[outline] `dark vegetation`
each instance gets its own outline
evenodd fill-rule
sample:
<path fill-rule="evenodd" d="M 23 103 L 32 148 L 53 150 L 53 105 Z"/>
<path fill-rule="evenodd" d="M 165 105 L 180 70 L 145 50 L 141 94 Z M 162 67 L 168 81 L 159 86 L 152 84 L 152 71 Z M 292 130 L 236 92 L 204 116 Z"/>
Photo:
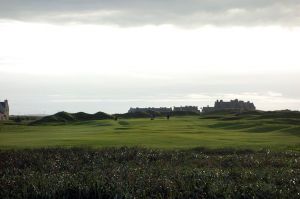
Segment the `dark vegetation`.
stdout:
<path fill-rule="evenodd" d="M 187 111 L 173 111 L 171 114 L 171 116 L 194 116 L 199 115 L 199 113 Z"/>
<path fill-rule="evenodd" d="M 267 150 L 260 151 L 225 149 L 211 149 L 197 148 L 189 150 L 173 151 L 167 151 L 139 148 L 123 148 L 91 149 L 70 148 L 70 149 L 55 148 L 51 149 L 19 150 L 10 150 L 0 151 L 0 198 L 91 198 L 291 198 L 300 198 L 300 154 L 293 152 L 271 152 Z"/>
<path fill-rule="evenodd" d="M 147 112 L 138 112 L 134 113 L 130 113 L 118 114 L 113 115 L 119 118 L 127 119 L 130 118 L 150 118 L 152 116 L 151 113 Z M 159 114 L 158 112 L 157 115 Z"/>
<path fill-rule="evenodd" d="M 110 115 L 103 112 L 98 112 L 94 114 L 90 114 L 82 112 L 75 113 L 59 112 L 53 115 L 44 117 L 31 123 L 31 125 L 47 124 L 56 123 L 66 123 L 78 121 L 97 120 L 111 119 L 114 118 Z"/>
<path fill-rule="evenodd" d="M 150 118 L 154 116 L 155 117 L 167 117 L 167 115 L 172 116 L 195 116 L 200 114 L 198 113 L 186 111 L 173 111 L 169 113 L 168 112 L 164 112 L 150 111 L 141 111 L 139 112 L 130 113 L 118 114 L 113 115 L 116 116 L 119 118 L 127 119 L 132 118 Z"/>
<path fill-rule="evenodd" d="M 40 119 L 44 117 L 42 116 L 35 116 L 27 115 L 29 116 L 25 115 L 11 115 L 9 119 L 17 123 L 26 122 L 35 121 Z"/>

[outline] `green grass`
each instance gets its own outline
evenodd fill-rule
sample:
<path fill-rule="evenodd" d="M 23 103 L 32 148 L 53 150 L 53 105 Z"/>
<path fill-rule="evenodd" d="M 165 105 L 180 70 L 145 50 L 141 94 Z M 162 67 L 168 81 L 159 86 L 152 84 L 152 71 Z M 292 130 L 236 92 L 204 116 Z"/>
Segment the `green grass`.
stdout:
<path fill-rule="evenodd" d="M 173 117 L 169 120 L 162 118 L 158 118 L 151 120 L 148 118 L 112 120 L 99 120 L 76 122 L 61 125 L 61 124 L 36 125 L 32 126 L 24 124 L 6 123 L 0 123 L 0 149 L 25 148 L 56 147 L 85 147 L 85 146 L 98 148 L 102 147 L 139 146 L 151 148 L 166 148 L 164 149 L 201 147 L 212 148 L 244 148 L 255 149 L 268 148 L 274 150 L 295 150 L 300 151 L 300 125 L 297 121 L 297 118 L 291 121 L 282 119 L 277 123 L 278 118 L 256 119 L 251 116 L 247 116 L 239 117 L 233 120 L 220 117 L 209 116 L 213 119 L 204 119 L 198 116 L 184 116 L 180 117 Z"/>

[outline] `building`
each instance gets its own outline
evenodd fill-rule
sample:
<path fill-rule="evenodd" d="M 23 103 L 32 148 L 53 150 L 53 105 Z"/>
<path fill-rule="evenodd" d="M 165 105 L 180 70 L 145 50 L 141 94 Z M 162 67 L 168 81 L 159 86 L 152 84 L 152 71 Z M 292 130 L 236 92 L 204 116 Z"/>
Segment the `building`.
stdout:
<path fill-rule="evenodd" d="M 8 102 L 6 99 L 4 102 L 0 102 L 0 120 L 9 120 L 9 107 Z"/>
<path fill-rule="evenodd" d="M 173 110 L 173 111 L 180 112 L 191 112 L 200 113 L 199 108 L 198 110 L 198 106 L 182 106 L 178 107 L 174 107 Z"/>
<path fill-rule="evenodd" d="M 134 108 L 130 108 L 128 112 L 128 113 L 145 112 L 153 112 L 166 113 L 170 113 L 175 111 L 178 112 L 191 112 L 200 113 L 200 112 L 197 106 L 182 106 L 178 107 L 173 107 L 173 109 L 171 108 L 164 107 L 156 108 L 152 107 L 144 108 L 137 108 L 139 107 Z"/>
<path fill-rule="evenodd" d="M 202 112 L 205 113 L 215 111 L 221 111 L 226 110 L 239 112 L 252 111 L 256 110 L 256 108 L 254 104 L 248 101 L 249 102 L 240 101 L 237 99 L 226 102 L 222 101 L 224 100 L 217 100 L 214 105 L 214 107 L 208 107 L 210 106 L 204 107 L 202 108 Z"/>
<path fill-rule="evenodd" d="M 202 107 L 202 112 L 204 113 L 213 112 L 215 110 L 214 107 L 206 106 L 207 107 Z"/>
<path fill-rule="evenodd" d="M 162 107 L 158 108 L 152 107 L 145 108 L 141 108 L 135 107 L 137 108 L 130 108 L 128 112 L 129 113 L 144 112 L 151 112 L 155 111 L 153 112 L 167 113 L 172 112 L 172 108 Z"/>

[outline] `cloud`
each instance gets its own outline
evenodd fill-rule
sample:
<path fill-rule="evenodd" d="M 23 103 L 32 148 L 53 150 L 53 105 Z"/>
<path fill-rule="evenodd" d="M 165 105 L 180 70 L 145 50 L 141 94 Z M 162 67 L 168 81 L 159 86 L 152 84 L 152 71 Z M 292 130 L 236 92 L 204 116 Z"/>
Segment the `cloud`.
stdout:
<path fill-rule="evenodd" d="M 0 19 L 5 19 L 27 21 L 34 21 L 56 23 L 80 23 L 103 24 L 115 24 L 123 26 L 134 26 L 150 24 L 158 25 L 163 24 L 172 24 L 180 26 L 197 26 L 210 24 L 215 25 L 240 25 L 244 26 L 253 25 L 269 25 L 300 26 L 300 4 L 299 0 L 224 0 L 130 0 L 41 0 L 0 0 Z"/>
<path fill-rule="evenodd" d="M 193 93 L 185 95 L 183 94 L 171 95 L 161 96 L 163 95 L 149 96 L 145 96 L 137 98 L 125 98 L 119 99 L 121 98 L 116 99 L 112 98 L 91 98 L 81 97 L 61 98 L 66 96 L 57 95 L 50 96 L 53 97 L 50 101 L 55 103 L 68 102 L 76 103 L 89 102 L 89 103 L 94 102 L 98 103 L 101 102 L 109 102 L 113 103 L 120 102 L 144 102 L 149 104 L 154 103 L 170 103 L 167 105 L 172 106 L 179 103 L 184 103 L 188 104 L 193 105 L 193 103 L 205 105 L 206 102 L 211 104 L 215 102 L 215 100 L 222 100 L 229 101 L 235 99 L 243 100 L 245 101 L 249 101 L 260 104 L 274 104 L 278 105 L 279 104 L 300 103 L 300 99 L 285 96 L 281 93 L 269 91 L 267 92 L 252 92 L 230 93 L 217 93 L 213 94 L 209 93 Z"/>
<path fill-rule="evenodd" d="M 275 92 L 269 91 L 268 94 L 270 97 L 282 97 L 283 96 L 282 93 Z"/>

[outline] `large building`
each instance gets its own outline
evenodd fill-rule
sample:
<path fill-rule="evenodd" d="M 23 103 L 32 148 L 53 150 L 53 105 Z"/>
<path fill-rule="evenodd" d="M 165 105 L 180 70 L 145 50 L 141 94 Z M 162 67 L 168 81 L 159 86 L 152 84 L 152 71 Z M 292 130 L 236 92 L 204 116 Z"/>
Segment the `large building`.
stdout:
<path fill-rule="evenodd" d="M 226 102 L 222 101 L 224 100 L 217 100 L 214 105 L 214 107 L 208 107 L 210 106 L 204 107 L 202 108 L 202 112 L 207 113 L 207 112 L 218 111 L 226 110 L 240 112 L 248 111 L 252 111 L 256 110 L 256 108 L 253 103 L 249 102 L 249 101 L 247 102 L 241 101 L 237 99 Z"/>
<path fill-rule="evenodd" d="M 8 102 L 6 99 L 4 102 L 0 102 L 0 120 L 9 120 L 9 107 Z"/>
<path fill-rule="evenodd" d="M 137 108 L 130 108 L 128 112 L 129 113 L 144 112 L 154 111 L 155 112 L 165 113 L 172 112 L 172 108 L 162 107 L 158 108 L 152 107 L 145 108 L 141 108 L 135 107 Z"/>
<path fill-rule="evenodd" d="M 198 110 L 198 106 L 182 106 L 178 107 L 174 107 L 173 110 L 173 111 L 180 112 L 191 112 L 200 113 L 199 108 Z"/>
<path fill-rule="evenodd" d="M 181 106 L 179 107 L 175 107 L 172 109 L 173 108 L 164 107 L 156 108 L 152 107 L 144 108 L 130 108 L 128 112 L 128 113 L 145 112 L 150 112 L 154 111 L 155 112 L 166 113 L 170 113 L 174 111 L 179 112 L 194 112 L 198 113 L 200 112 L 197 106 Z"/>

